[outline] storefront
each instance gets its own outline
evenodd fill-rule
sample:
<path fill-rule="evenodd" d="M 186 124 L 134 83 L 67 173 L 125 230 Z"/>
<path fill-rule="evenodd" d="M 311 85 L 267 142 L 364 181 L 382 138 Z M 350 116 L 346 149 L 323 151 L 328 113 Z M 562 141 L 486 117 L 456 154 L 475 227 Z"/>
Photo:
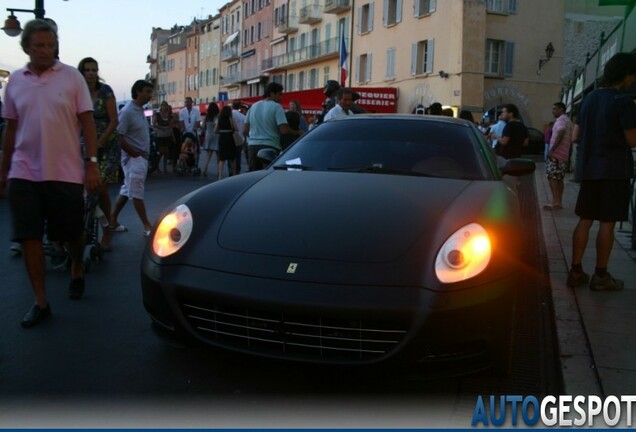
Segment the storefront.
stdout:
<path fill-rule="evenodd" d="M 398 88 L 354 88 L 352 89 L 359 94 L 361 98 L 355 104 L 369 113 L 393 113 L 397 112 Z M 309 90 L 290 92 L 284 92 L 282 98 L 281 103 L 284 108 L 287 108 L 290 102 L 295 100 L 299 102 L 305 115 L 316 115 L 322 113 L 322 104 L 326 99 L 322 88 Z M 258 97 L 242 98 L 239 100 L 246 105 L 250 105 L 262 99 L 262 95 Z"/>

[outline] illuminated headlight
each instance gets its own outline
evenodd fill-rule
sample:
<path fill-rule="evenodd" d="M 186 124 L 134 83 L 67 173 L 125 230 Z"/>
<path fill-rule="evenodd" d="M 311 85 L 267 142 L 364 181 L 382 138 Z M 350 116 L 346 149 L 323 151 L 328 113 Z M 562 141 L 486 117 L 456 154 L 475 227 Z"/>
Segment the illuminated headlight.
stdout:
<path fill-rule="evenodd" d="M 192 215 L 187 205 L 181 204 L 170 212 L 160 221 L 155 232 L 152 243 L 152 249 L 155 254 L 160 257 L 165 257 L 175 253 L 186 243 L 192 231 L 193 222 Z"/>
<path fill-rule="evenodd" d="M 465 280 L 475 276 L 482 272 L 487 266 L 490 260 L 491 254 L 491 244 L 490 239 L 485 229 L 477 223 L 471 223 L 458 230 L 446 240 L 437 255 L 435 265 L 435 269 L 436 275 L 440 282 L 445 283 L 451 283 Z"/>

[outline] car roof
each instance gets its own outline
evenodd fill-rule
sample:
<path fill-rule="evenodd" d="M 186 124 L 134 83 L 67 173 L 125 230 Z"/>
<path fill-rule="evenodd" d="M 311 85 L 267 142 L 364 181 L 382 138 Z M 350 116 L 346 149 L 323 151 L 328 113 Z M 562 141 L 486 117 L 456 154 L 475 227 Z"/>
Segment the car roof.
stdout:
<path fill-rule="evenodd" d="M 384 114 L 364 113 L 362 114 L 358 114 L 340 117 L 329 120 L 326 123 L 334 121 L 352 121 L 375 120 L 381 119 L 385 120 L 408 121 L 423 121 L 430 122 L 447 123 L 467 126 L 471 124 L 468 120 L 445 116 L 431 115 L 407 114 L 399 114 L 395 113 L 391 114 Z"/>

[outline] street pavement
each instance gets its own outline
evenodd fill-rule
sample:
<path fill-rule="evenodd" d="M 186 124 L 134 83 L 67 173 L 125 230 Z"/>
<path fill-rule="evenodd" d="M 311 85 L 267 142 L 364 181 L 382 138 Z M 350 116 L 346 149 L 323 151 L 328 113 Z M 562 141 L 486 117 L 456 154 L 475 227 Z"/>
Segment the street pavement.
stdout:
<path fill-rule="evenodd" d="M 87 277 L 87 293 L 81 302 L 66 300 L 67 273 L 48 270 L 47 279 L 55 317 L 49 324 L 34 330 L 20 330 L 19 322 L 32 300 L 21 260 L 8 251 L 8 242 L 4 253 L 0 253 L 0 301 L 3 305 L 0 321 L 3 343 L 0 351 L 0 395 L 15 400 L 17 405 L 0 407 L 0 419 L 16 418 L 15 406 L 20 406 L 25 414 L 31 409 L 19 398 L 37 388 L 41 397 L 69 394 L 82 398 L 97 388 L 106 396 L 125 399 L 138 394 L 202 394 L 204 389 L 221 388 L 229 394 L 244 393 L 245 368 L 232 369 L 232 362 L 217 358 L 202 351 L 176 354 L 166 350 L 151 333 L 137 287 L 139 259 L 146 240 L 142 235 L 143 228 L 130 203 L 121 214 L 120 222 L 128 227 L 129 232 L 115 235 L 114 248 L 103 263 L 97 262 Z M 565 186 L 564 209 L 559 211 L 540 211 L 542 231 L 548 260 L 563 381 L 563 393 L 600 396 L 632 394 L 636 384 L 635 326 L 636 322 L 636 251 L 630 250 L 632 226 L 627 222 L 617 227 L 616 241 L 609 268 L 613 275 L 624 280 L 627 286 L 623 292 L 592 292 L 587 286 L 572 290 L 565 285 L 571 254 L 571 235 L 577 220 L 573 210 L 579 185 L 570 181 L 569 174 Z M 148 181 L 149 197 L 146 204 L 152 220 L 177 197 L 207 184 L 216 178 L 178 178 L 166 173 L 154 173 Z M 539 208 L 551 198 L 542 163 L 538 163 L 534 177 Z M 595 229 L 591 234 L 583 265 L 586 272 L 593 273 Z M 0 233 L 8 240 L 7 200 L 0 199 Z M 158 375 L 167 378 L 176 390 L 167 390 L 165 382 L 147 380 Z M 210 367 L 218 370 L 225 380 L 207 376 L 205 370 Z M 41 367 L 51 370 L 46 381 L 42 378 L 45 374 L 28 372 Z M 69 336 L 61 347 L 55 343 L 59 334 Z M 95 337 L 101 341 L 98 351 L 83 348 L 94 345 Z M 423 412 L 408 425 L 422 425 Z M 3 385 L 17 380 L 22 383 L 21 389 Z M 183 362 L 189 365 L 189 370 L 174 368 Z M 34 354 L 47 352 L 46 359 L 37 359 Z M 110 195 L 115 196 L 118 189 L 113 184 Z M 22 420 L 13 425 L 25 425 Z M 280 372 L 279 380 L 287 374 Z"/>
<path fill-rule="evenodd" d="M 613 276 L 626 282 L 624 290 L 617 292 L 600 292 L 590 290 L 587 285 L 572 289 L 566 286 L 567 273 L 571 265 L 572 247 L 572 233 L 578 221 L 574 211 L 579 188 L 579 184 L 572 181 L 572 174 L 566 174 L 563 210 L 541 210 L 542 227 L 549 265 L 549 275 L 552 292 L 564 388 L 564 394 L 597 395 L 601 396 L 633 394 L 636 387 L 636 289 L 636 250 L 631 250 L 631 237 L 633 226 L 628 222 L 617 224 L 614 247 L 611 254 L 608 270 Z M 539 208 L 551 202 L 551 194 L 545 174 L 544 163 L 537 163 L 535 177 Z M 598 222 L 592 228 L 582 264 L 585 272 L 592 275 L 595 267 L 595 244 Z"/>

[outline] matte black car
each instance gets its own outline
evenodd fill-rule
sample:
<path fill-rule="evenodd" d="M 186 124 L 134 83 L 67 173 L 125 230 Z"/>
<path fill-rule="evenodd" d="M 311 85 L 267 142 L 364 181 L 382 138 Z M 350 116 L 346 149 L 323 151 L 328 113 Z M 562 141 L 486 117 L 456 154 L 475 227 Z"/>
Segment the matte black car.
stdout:
<path fill-rule="evenodd" d="M 507 365 L 514 292 L 520 272 L 519 258 L 524 234 L 516 192 L 502 180 L 502 174 L 521 175 L 533 172 L 534 162 L 522 158 L 500 164 L 480 132 L 471 123 L 452 118 L 415 115 L 356 115 L 323 123 L 295 142 L 264 170 L 234 176 L 209 185 L 181 198 L 164 213 L 153 230 L 142 260 L 143 302 L 161 338 L 201 343 L 254 355 L 308 362 L 345 364 L 408 363 L 423 369 L 442 363 L 457 363 L 470 369 Z"/>

